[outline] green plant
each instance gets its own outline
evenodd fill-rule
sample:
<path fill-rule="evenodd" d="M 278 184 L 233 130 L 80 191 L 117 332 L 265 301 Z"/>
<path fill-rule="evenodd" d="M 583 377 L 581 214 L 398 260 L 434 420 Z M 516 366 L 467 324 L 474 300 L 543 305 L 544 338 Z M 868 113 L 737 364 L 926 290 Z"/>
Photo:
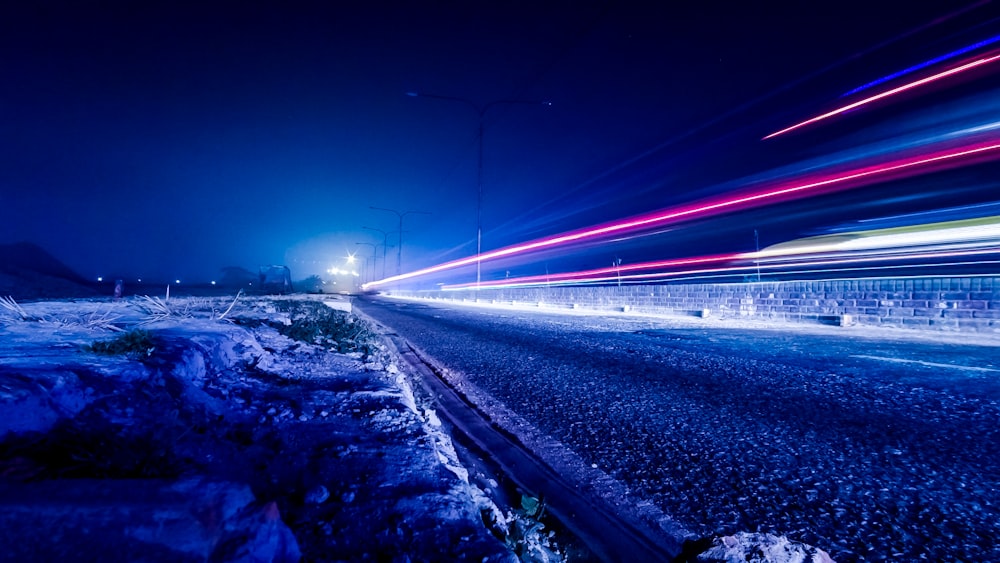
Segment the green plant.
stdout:
<path fill-rule="evenodd" d="M 551 543 L 550 538 L 543 530 L 545 526 L 541 520 L 545 513 L 546 505 L 544 499 L 527 495 L 521 495 L 521 509 L 515 511 L 508 516 L 508 533 L 505 539 L 507 545 L 519 558 L 523 562 L 548 563 L 564 560 L 556 547 Z"/>
<path fill-rule="evenodd" d="M 302 302 L 294 309 L 291 325 L 286 325 L 275 322 L 269 323 L 284 335 L 290 338 L 342 353 L 359 352 L 366 358 L 378 352 L 377 336 L 367 323 L 350 314 L 332 309 L 320 303 L 310 302 Z"/>
<path fill-rule="evenodd" d="M 144 358 L 150 356 L 155 349 L 155 343 L 151 334 L 147 331 L 139 329 L 124 333 L 111 340 L 95 342 L 85 348 L 90 352 L 103 355 L 118 356 L 123 355 L 136 358 Z"/>

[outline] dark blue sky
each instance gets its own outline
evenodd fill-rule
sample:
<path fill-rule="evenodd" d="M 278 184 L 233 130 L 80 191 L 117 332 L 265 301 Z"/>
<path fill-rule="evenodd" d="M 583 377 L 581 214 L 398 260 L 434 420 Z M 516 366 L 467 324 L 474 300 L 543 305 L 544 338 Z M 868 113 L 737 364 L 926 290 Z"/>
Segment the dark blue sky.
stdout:
<path fill-rule="evenodd" d="M 975 2 L 597 2 L 563 0 L 526 2 L 21 2 L 0 6 L 0 242 L 37 242 L 84 276 L 211 279 L 224 267 L 287 263 L 297 279 L 337 264 L 348 251 L 372 252 L 355 242 L 382 242 L 361 226 L 396 230 L 396 217 L 369 206 L 432 212 L 405 218 L 404 269 L 474 254 L 476 193 L 476 114 L 462 104 L 404 95 L 412 90 L 485 102 L 500 99 L 551 100 L 552 107 L 501 106 L 487 114 L 485 142 L 484 249 L 694 198 L 706 187 L 804 156 L 788 145 L 767 154 L 751 147 L 761 135 L 852 87 L 960 44 L 963 30 L 996 17 L 997 7 L 988 2 L 959 17 L 908 36 L 902 35 Z"/>

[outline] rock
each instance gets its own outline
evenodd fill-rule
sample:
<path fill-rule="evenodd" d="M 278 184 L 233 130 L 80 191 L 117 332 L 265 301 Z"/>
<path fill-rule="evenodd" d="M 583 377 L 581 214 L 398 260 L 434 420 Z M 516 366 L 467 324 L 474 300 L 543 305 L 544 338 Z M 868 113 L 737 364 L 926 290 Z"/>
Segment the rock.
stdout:
<path fill-rule="evenodd" d="M 242 511 L 230 528 L 229 532 L 218 545 L 212 554 L 211 561 L 229 562 L 296 563 L 302 558 L 301 552 L 291 530 L 281 521 L 278 507 L 274 501 L 260 508 L 253 508 Z"/>
<path fill-rule="evenodd" d="M 292 533 L 277 516 L 277 506 L 258 507 L 248 486 L 203 478 L 179 480 L 139 479 L 79 479 L 30 482 L 0 481 L 0 545 L 4 546 L 2 559 L 14 561 L 100 560 L 107 561 L 238 561 L 297 561 L 301 556 Z"/>
<path fill-rule="evenodd" d="M 80 412 L 93 398 L 92 394 L 88 394 L 83 388 L 77 376 L 70 371 L 54 370 L 17 370 L 6 373 L 0 372 L 0 439 L 4 439 L 8 433 L 13 434 L 48 431 L 64 418 L 71 418 Z"/>
<path fill-rule="evenodd" d="M 331 495 L 325 486 L 319 485 L 308 492 L 305 498 L 305 502 L 312 504 L 321 504 L 327 500 Z"/>
<path fill-rule="evenodd" d="M 808 545 L 791 541 L 784 537 L 770 534 L 741 532 L 731 536 L 722 536 L 714 539 L 710 548 L 699 555 L 696 560 L 711 563 L 834 563 L 831 557 L 824 551 Z"/>

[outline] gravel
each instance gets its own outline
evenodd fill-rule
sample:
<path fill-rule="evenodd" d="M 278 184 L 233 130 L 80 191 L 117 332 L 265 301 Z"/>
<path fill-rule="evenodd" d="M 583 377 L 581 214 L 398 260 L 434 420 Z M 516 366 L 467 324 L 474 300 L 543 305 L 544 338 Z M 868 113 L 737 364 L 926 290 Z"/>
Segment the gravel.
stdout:
<path fill-rule="evenodd" d="M 434 306 L 412 303 L 362 302 L 363 311 L 401 334 L 447 368 L 457 384 L 479 389 L 579 456 L 582 463 L 599 467 L 636 497 L 651 503 L 699 536 L 745 531 L 780 534 L 828 550 L 836 561 L 1000 561 L 1000 454 L 1000 364 L 996 342 L 964 343 L 881 333 L 823 332 L 697 325 L 660 319 L 585 317 Z"/>

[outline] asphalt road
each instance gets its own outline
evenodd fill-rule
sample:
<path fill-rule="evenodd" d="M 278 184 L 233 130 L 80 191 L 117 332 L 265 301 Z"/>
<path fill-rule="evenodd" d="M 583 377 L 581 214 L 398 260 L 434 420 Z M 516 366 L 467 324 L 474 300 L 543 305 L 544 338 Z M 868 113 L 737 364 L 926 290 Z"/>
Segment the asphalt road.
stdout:
<path fill-rule="evenodd" d="M 481 391 L 575 454 L 582 465 L 598 468 L 642 503 L 647 502 L 698 535 L 755 531 L 778 533 L 828 550 L 836 561 L 1000 561 L 1000 412 L 1000 348 L 997 340 L 868 329 L 809 328 L 786 325 L 773 328 L 726 322 L 574 315 L 375 299 L 355 303 L 365 313 L 395 331 L 448 370 L 450 379 Z"/>

